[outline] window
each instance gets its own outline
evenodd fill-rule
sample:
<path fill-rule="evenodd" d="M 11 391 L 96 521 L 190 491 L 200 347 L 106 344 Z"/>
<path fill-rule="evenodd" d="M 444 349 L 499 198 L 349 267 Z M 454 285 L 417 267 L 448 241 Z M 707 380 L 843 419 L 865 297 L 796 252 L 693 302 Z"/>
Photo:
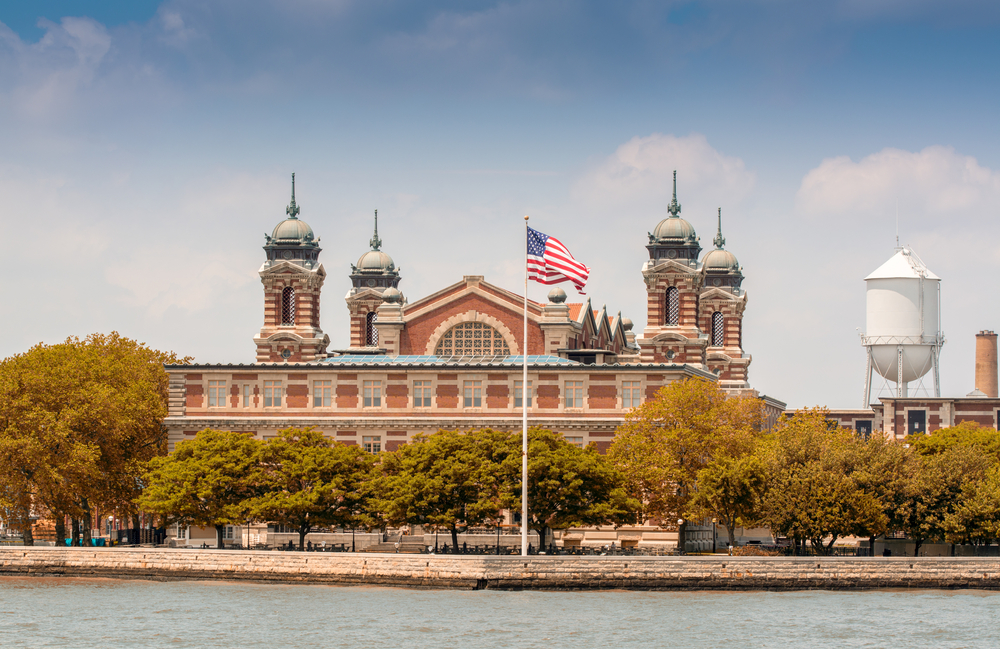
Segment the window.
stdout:
<path fill-rule="evenodd" d="M 583 448 L 583 436 L 567 436 L 565 438 L 566 442 L 578 448 Z"/>
<path fill-rule="evenodd" d="M 482 407 L 482 381 L 464 381 L 464 407 Z"/>
<path fill-rule="evenodd" d="M 712 346 L 720 347 L 724 345 L 724 315 L 720 312 L 717 311 L 712 314 L 711 329 L 711 341 Z"/>
<path fill-rule="evenodd" d="M 225 407 L 225 393 L 226 381 L 211 381 L 210 379 L 208 390 L 208 407 Z"/>
<path fill-rule="evenodd" d="M 281 325 L 295 325 L 295 316 L 296 306 L 295 291 L 293 287 L 288 286 L 283 288 L 281 299 L 281 312 L 282 316 Z"/>
<path fill-rule="evenodd" d="M 314 381 L 314 387 L 313 391 L 314 399 L 314 407 L 330 407 L 332 404 L 332 380 L 321 380 L 319 381 Z"/>
<path fill-rule="evenodd" d="M 873 422 L 870 420 L 857 420 L 855 423 L 855 430 L 857 435 L 861 438 L 866 441 L 870 438 L 872 431 L 872 426 Z"/>
<path fill-rule="evenodd" d="M 242 398 L 243 402 L 243 407 L 246 408 L 250 407 L 251 391 L 251 386 L 247 384 L 243 386 Z"/>
<path fill-rule="evenodd" d="M 281 407 L 282 393 L 281 381 L 264 381 L 264 407 Z"/>
<path fill-rule="evenodd" d="M 413 406 L 416 408 L 427 408 L 431 407 L 431 382 L 428 380 L 413 381 Z"/>
<path fill-rule="evenodd" d="M 622 384 L 622 408 L 635 408 L 641 405 L 641 382 L 637 381 L 624 381 Z"/>
<path fill-rule="evenodd" d="M 665 325 L 677 325 L 679 322 L 679 293 L 677 287 L 669 287 L 666 292 L 665 307 Z"/>
<path fill-rule="evenodd" d="M 370 312 L 366 315 L 365 334 L 365 346 L 370 347 L 376 347 L 378 344 L 378 330 L 374 324 L 377 320 L 377 312 Z"/>
<path fill-rule="evenodd" d="M 488 325 L 478 322 L 467 322 L 455 326 L 450 329 L 442 336 L 435 349 L 435 356 L 467 356 L 510 355 L 509 348 L 499 331 Z"/>
<path fill-rule="evenodd" d="M 363 436 L 362 441 L 363 449 L 369 453 L 376 454 L 381 452 L 381 436 Z"/>
<path fill-rule="evenodd" d="M 363 403 L 364 407 L 381 407 L 381 381 L 373 380 L 367 380 L 363 382 Z"/>
<path fill-rule="evenodd" d="M 907 424 L 906 435 L 919 434 L 926 433 L 926 428 L 927 410 L 909 410 L 907 413 Z"/>
<path fill-rule="evenodd" d="M 223 531 L 223 536 L 224 540 L 233 540 L 235 535 L 235 526 L 229 525 L 225 525 Z"/>
<path fill-rule="evenodd" d="M 523 407 L 522 399 L 523 399 L 523 381 L 515 381 L 514 394 L 514 407 Z M 527 407 L 532 407 L 532 381 L 528 381 Z"/>
<path fill-rule="evenodd" d="M 565 408 L 583 408 L 583 381 L 567 381 L 565 384 Z"/>

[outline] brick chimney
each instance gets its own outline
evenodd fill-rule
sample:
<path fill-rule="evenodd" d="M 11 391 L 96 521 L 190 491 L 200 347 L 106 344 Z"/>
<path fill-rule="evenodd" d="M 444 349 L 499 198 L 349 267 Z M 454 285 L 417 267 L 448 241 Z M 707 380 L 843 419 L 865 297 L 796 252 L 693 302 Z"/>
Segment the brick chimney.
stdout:
<path fill-rule="evenodd" d="M 989 398 L 998 398 L 998 371 L 997 334 L 992 331 L 984 330 L 976 335 L 975 387 Z"/>

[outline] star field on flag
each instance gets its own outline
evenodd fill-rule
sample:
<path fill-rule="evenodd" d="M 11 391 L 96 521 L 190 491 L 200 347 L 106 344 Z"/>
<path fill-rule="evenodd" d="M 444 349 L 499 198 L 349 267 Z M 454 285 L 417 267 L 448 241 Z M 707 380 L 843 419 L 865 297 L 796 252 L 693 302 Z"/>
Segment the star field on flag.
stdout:
<path fill-rule="evenodd" d="M 547 285 L 556 284 L 569 281 L 573 283 L 578 292 L 582 293 L 589 276 L 590 268 L 576 260 L 568 250 L 559 240 L 527 227 L 527 263 L 528 279 Z"/>

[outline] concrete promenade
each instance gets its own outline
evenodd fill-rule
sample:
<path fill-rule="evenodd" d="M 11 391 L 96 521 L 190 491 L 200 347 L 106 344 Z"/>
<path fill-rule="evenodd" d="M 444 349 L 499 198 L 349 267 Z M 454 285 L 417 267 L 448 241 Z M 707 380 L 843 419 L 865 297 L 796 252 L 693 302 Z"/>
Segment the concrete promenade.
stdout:
<path fill-rule="evenodd" d="M 851 590 L 889 588 L 1000 589 L 1000 558 L 904 558 L 731 557 L 727 556 L 676 557 L 506 557 L 232 551 L 131 548 L 65 548 L 0 546 L 0 576 L 54 576 L 124 578 L 159 580 L 245 580 L 257 582 L 396 586 L 455 589 L 554 590 L 799 590 L 812 589 Z"/>

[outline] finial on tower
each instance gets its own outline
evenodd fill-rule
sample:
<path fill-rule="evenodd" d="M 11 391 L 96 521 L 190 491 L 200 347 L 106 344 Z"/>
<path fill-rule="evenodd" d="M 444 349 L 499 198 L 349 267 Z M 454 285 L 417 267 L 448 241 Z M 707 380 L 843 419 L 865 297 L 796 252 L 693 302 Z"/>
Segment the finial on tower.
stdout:
<path fill-rule="evenodd" d="M 296 219 L 301 209 L 297 205 L 295 199 L 295 173 L 292 173 L 292 181 L 291 200 L 290 205 L 286 208 L 286 212 L 291 219 Z"/>
<path fill-rule="evenodd" d="M 378 235 L 377 226 L 377 209 L 375 210 L 374 231 L 374 235 L 370 242 L 372 250 L 379 251 L 382 242 Z"/>
<path fill-rule="evenodd" d="M 673 197 L 668 209 L 668 211 L 672 217 L 677 218 L 681 210 L 681 205 L 677 201 L 677 171 L 673 170 Z"/>
<path fill-rule="evenodd" d="M 725 239 L 722 235 L 721 226 L 721 206 L 718 210 L 718 229 L 717 234 L 713 241 L 714 244 L 717 249 L 722 249 L 725 243 Z"/>

